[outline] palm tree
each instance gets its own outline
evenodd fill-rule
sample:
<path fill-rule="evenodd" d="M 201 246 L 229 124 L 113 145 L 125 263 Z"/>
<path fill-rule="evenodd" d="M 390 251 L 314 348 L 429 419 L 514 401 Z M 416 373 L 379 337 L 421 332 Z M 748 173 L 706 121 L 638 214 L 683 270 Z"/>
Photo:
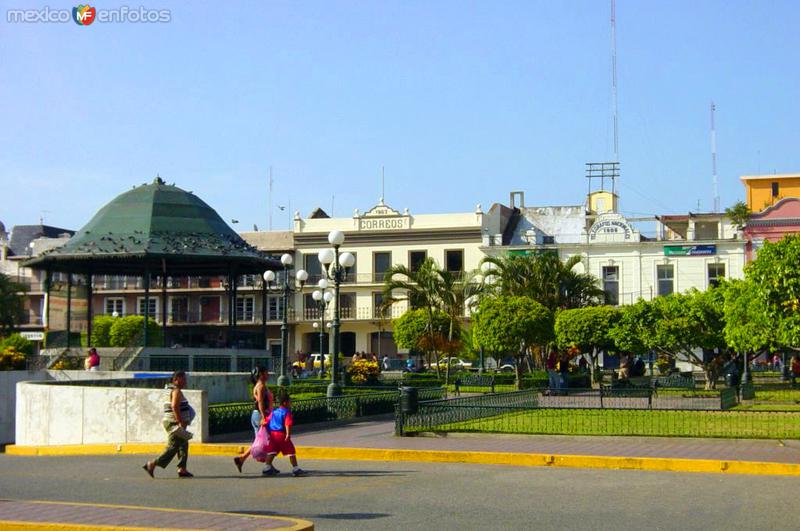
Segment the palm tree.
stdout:
<path fill-rule="evenodd" d="M 597 280 L 592 274 L 575 272 L 573 268 L 581 261 L 581 256 L 574 255 L 563 263 L 555 253 L 544 253 L 539 255 L 515 255 L 499 257 L 489 257 L 483 260 L 485 264 L 491 264 L 491 268 L 486 274 L 489 286 L 488 291 L 505 295 L 521 295 L 530 297 L 551 310 L 575 308 L 599 304 L 603 299 L 604 292 L 600 288 Z"/>
<path fill-rule="evenodd" d="M 387 308 L 396 303 L 406 301 L 410 307 L 424 309 L 428 317 L 426 328 L 428 336 L 428 346 L 431 351 L 436 352 L 442 344 L 442 338 L 437 336 L 434 325 L 434 315 L 440 307 L 440 279 L 435 262 L 431 259 L 426 259 L 420 265 L 418 269 L 414 270 L 404 265 L 393 265 L 385 274 L 385 280 L 383 290 L 383 305 Z"/>
<path fill-rule="evenodd" d="M 396 265 L 387 271 L 383 292 L 384 304 L 388 306 L 400 301 L 408 301 L 410 306 L 425 309 L 429 317 L 428 322 L 429 343 L 435 352 L 440 349 L 445 352 L 448 361 L 446 371 L 445 382 L 449 385 L 450 369 L 449 357 L 461 347 L 460 323 L 465 318 L 465 311 L 473 306 L 484 289 L 484 284 L 478 281 L 476 272 L 461 273 L 442 270 L 432 258 L 426 258 L 417 270 L 412 270 L 406 266 Z M 448 333 L 446 338 L 435 337 L 434 326 L 434 315 L 438 312 L 444 313 L 448 319 Z M 437 373 L 441 369 L 437 363 Z"/>

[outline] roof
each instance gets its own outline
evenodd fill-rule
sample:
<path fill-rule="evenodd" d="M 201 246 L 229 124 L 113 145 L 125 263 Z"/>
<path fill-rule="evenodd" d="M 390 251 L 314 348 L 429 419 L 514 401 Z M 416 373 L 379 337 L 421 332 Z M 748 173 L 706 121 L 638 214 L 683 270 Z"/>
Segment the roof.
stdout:
<path fill-rule="evenodd" d="M 796 179 L 800 179 L 800 173 L 795 173 L 791 174 L 771 174 L 763 175 L 741 176 L 740 180 L 744 181 L 755 180 L 776 180 L 793 178 Z"/>
<path fill-rule="evenodd" d="M 75 234 L 74 230 L 67 229 L 40 224 L 36 225 L 18 225 L 13 227 L 10 235 L 8 247 L 12 256 L 25 256 L 29 254 L 29 246 L 31 242 L 39 238 L 59 238 L 62 234 L 66 233 L 71 236 Z"/>
<path fill-rule="evenodd" d="M 264 231 L 260 232 L 242 232 L 240 236 L 251 245 L 262 251 L 268 252 L 281 251 L 292 251 L 294 248 L 294 241 L 293 232 L 289 231 Z"/>
<path fill-rule="evenodd" d="M 330 217 L 322 208 L 318 207 L 317 206 L 311 213 L 309 217 L 311 219 L 319 219 L 330 218 Z"/>
<path fill-rule="evenodd" d="M 234 270 L 240 274 L 260 272 L 267 268 L 278 269 L 278 262 L 267 257 L 245 241 L 225 223 L 216 211 L 194 194 L 156 178 L 153 183 L 138 186 L 118 196 L 98 211 L 93 218 L 65 244 L 28 261 L 23 265 L 37 269 L 81 273 L 89 272 L 113 274 L 142 274 L 147 266 L 153 271 L 161 271 L 165 266 L 169 275 L 208 275 L 225 274 Z"/>

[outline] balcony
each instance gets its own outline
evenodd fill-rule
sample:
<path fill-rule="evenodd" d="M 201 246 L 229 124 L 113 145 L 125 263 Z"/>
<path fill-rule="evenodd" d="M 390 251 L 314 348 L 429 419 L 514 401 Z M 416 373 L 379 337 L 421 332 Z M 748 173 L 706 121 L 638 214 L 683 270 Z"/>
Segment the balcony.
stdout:
<path fill-rule="evenodd" d="M 406 310 L 405 306 L 399 305 L 395 305 L 390 309 L 381 312 L 380 308 L 369 306 L 342 306 L 340 316 L 341 320 L 369 320 L 390 319 L 400 317 Z M 312 307 L 303 308 L 301 321 L 317 321 L 320 317 L 320 308 Z M 332 321 L 334 314 L 333 308 L 330 307 L 325 310 L 325 321 Z M 292 312 L 290 312 L 290 319 L 292 316 Z"/>

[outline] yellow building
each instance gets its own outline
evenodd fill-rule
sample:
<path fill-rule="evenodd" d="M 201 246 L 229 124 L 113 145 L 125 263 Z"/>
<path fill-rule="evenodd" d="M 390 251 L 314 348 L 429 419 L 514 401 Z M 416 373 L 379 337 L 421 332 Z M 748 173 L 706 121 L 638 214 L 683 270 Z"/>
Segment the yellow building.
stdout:
<path fill-rule="evenodd" d="M 743 176 L 741 178 L 746 190 L 746 203 L 752 212 L 759 212 L 775 204 L 781 199 L 788 197 L 800 197 L 800 174 L 775 174 L 773 175 L 765 175 Z"/>
<path fill-rule="evenodd" d="M 291 345 L 294 357 L 299 352 L 320 352 L 319 329 L 312 326 L 320 319 L 320 311 L 312 295 L 323 272 L 318 256 L 320 251 L 330 247 L 327 238 L 330 231 L 339 230 L 346 236 L 340 251 L 355 255 L 355 264 L 349 268 L 341 290 L 341 350 L 346 356 L 358 351 L 394 357 L 399 353 L 391 334 L 391 319 L 401 316 L 407 308 L 405 303 L 394 305 L 388 315 L 382 315 L 380 310 L 385 273 L 393 265 L 400 263 L 414 269 L 426 258 L 432 258 L 443 268 L 456 273 L 477 269 L 485 256 L 480 248 L 489 241 L 491 235 L 501 232 L 500 206 L 484 214 L 479 204 L 473 212 L 413 215 L 406 209 L 400 212 L 381 201 L 366 212 L 356 210 L 351 217 L 331 218 L 319 209 L 306 219 L 295 213 L 293 228 L 294 247 L 294 263 L 309 273 L 307 285 L 294 299 L 294 316 Z M 325 311 L 325 321 L 329 323 L 333 316 L 333 306 Z"/>

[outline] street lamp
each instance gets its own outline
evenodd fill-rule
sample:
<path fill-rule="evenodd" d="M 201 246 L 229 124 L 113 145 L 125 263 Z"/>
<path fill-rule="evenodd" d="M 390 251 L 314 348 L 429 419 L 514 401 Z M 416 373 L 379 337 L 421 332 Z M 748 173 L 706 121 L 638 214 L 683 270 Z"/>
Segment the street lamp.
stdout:
<path fill-rule="evenodd" d="M 314 322 L 313 327 L 319 329 L 319 347 L 321 360 L 320 375 L 324 378 L 325 362 L 324 357 L 325 353 L 323 349 L 323 344 L 325 336 L 325 312 L 328 305 L 333 299 L 333 293 L 326 289 L 328 286 L 328 280 L 324 278 L 317 283 L 319 288 L 312 293 L 312 299 L 316 301 L 318 306 L 320 323 Z"/>
<path fill-rule="evenodd" d="M 355 262 L 355 256 L 348 252 L 340 254 L 339 249 L 345 239 L 344 233 L 338 230 L 332 230 L 328 236 L 328 241 L 334 247 L 321 250 L 318 254 L 319 262 L 324 265 L 323 272 L 325 279 L 333 281 L 334 287 L 333 300 L 335 304 L 335 308 L 332 326 L 333 338 L 331 382 L 327 389 L 327 396 L 332 397 L 341 395 L 341 388 L 336 379 L 339 368 L 338 363 L 338 356 L 340 352 L 340 285 L 344 278 L 346 268 L 352 267 Z"/>
<path fill-rule="evenodd" d="M 293 257 L 289 254 L 283 254 L 280 259 L 283 269 L 283 285 L 271 284 L 276 281 L 276 276 L 274 271 L 268 270 L 263 273 L 263 278 L 265 282 L 265 292 L 282 293 L 283 311 L 281 330 L 281 345 L 280 368 L 277 384 L 283 386 L 287 386 L 291 383 L 289 378 L 286 374 L 287 353 L 288 345 L 288 310 L 289 296 L 297 291 L 302 289 L 308 277 L 308 273 L 302 269 L 296 271 L 295 278 L 296 282 L 299 283 L 299 287 L 293 282 L 289 283 L 289 268 L 293 262 Z"/>

